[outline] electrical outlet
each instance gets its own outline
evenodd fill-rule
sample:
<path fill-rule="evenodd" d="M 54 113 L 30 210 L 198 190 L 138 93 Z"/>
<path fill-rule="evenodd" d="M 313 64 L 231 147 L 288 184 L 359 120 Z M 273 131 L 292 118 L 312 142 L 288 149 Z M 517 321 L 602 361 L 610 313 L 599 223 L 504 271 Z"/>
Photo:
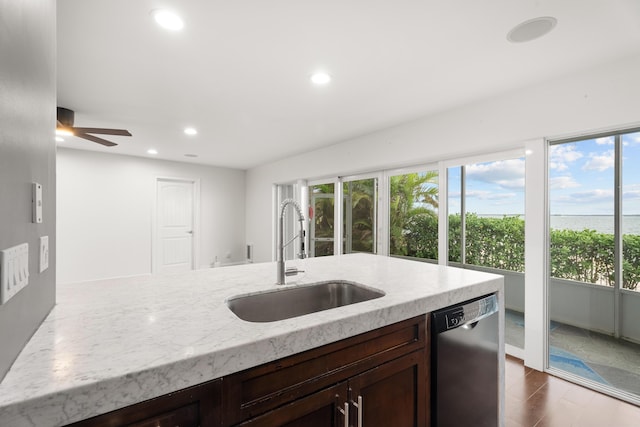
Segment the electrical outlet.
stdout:
<path fill-rule="evenodd" d="M 39 272 L 41 273 L 47 269 L 49 265 L 49 253 L 48 236 L 40 236 L 39 263 Z"/>
<path fill-rule="evenodd" d="M 42 210 L 42 185 L 38 183 L 32 183 L 32 222 L 37 223 L 43 223 Z"/>
<path fill-rule="evenodd" d="M 28 242 L 5 250 L 0 251 L 0 304 L 4 304 L 28 284 L 29 274 L 29 262 L 28 257 L 29 253 Z"/>

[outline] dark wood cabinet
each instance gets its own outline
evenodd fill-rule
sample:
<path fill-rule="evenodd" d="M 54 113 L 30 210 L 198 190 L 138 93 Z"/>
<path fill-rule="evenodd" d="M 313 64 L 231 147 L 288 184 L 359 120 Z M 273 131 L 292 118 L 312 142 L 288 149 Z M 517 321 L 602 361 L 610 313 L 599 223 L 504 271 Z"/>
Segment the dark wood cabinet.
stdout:
<path fill-rule="evenodd" d="M 286 427 L 345 427 L 350 426 L 383 427 L 425 427 L 427 423 L 426 406 L 420 402 L 426 402 L 426 388 L 419 385 L 424 376 L 425 363 L 422 352 L 418 351 L 367 371 L 348 380 L 301 398 L 239 424 L 239 426 Z"/>
<path fill-rule="evenodd" d="M 281 427 L 346 427 L 345 421 L 348 414 L 344 404 L 348 404 L 348 387 L 346 383 L 340 383 L 294 401 L 261 415 L 240 423 L 239 426 Z"/>
<path fill-rule="evenodd" d="M 120 427 L 124 426 L 131 427 L 218 427 L 222 425 L 221 398 L 222 400 L 221 388 L 222 380 L 218 379 L 156 398 L 72 424 L 68 427 Z"/>
<path fill-rule="evenodd" d="M 199 385 L 73 424 L 72 427 L 210 427 L 233 426 L 288 427 L 378 427 L 428 427 L 429 411 L 429 393 L 427 315 L 414 318 L 259 366 Z"/>
<path fill-rule="evenodd" d="M 297 426 L 345 426 L 345 412 L 350 417 L 347 425 L 362 426 L 427 427 L 429 414 L 429 385 L 426 316 L 420 316 L 325 346 L 244 371 L 225 378 L 223 382 L 224 425 Z M 358 416 L 362 422 L 358 425 Z"/>
<path fill-rule="evenodd" d="M 423 352 L 418 351 L 382 365 L 357 376 L 349 380 L 351 411 L 351 425 L 371 427 L 425 427 L 427 423 L 427 409 L 425 361 Z"/>

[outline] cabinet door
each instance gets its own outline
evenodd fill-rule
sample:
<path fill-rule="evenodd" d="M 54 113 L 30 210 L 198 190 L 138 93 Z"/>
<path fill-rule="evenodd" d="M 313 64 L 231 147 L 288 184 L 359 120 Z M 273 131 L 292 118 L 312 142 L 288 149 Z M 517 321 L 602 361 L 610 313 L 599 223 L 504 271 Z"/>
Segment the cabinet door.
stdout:
<path fill-rule="evenodd" d="M 346 383 L 342 383 L 322 390 L 266 413 L 239 424 L 239 426 L 284 427 L 348 427 L 345 423 L 348 412 L 347 396 L 348 390 Z"/>
<path fill-rule="evenodd" d="M 427 391 L 428 379 L 425 367 L 425 355 L 423 351 L 418 351 L 379 366 L 355 377 L 349 381 L 351 406 L 351 425 L 361 427 L 389 427 L 427 427 L 428 405 Z"/>

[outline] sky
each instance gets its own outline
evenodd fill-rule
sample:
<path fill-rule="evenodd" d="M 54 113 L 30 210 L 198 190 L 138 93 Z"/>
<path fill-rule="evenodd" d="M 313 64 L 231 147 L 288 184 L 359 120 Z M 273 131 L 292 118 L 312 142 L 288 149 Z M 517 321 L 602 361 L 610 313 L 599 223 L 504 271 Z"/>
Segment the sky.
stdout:
<path fill-rule="evenodd" d="M 613 137 L 607 137 L 551 146 L 549 152 L 549 180 L 550 194 L 549 198 L 551 213 L 557 215 L 614 215 L 614 201 L 615 177 L 614 166 L 615 154 Z M 640 215 L 640 133 L 627 134 L 622 137 L 622 197 L 623 215 Z"/>
<path fill-rule="evenodd" d="M 613 215 L 614 203 L 614 137 L 608 137 L 554 145 L 549 148 L 549 202 L 551 215 Z M 466 165 L 466 211 L 480 214 L 497 215 L 524 215 L 524 183 L 525 161 L 523 156 L 522 158 Z M 623 215 L 640 215 L 640 132 L 632 134 L 627 134 L 622 136 L 623 180 L 622 184 L 623 196 Z M 460 212 L 460 168 L 449 168 L 449 213 Z"/>
<path fill-rule="evenodd" d="M 466 211 L 486 215 L 524 215 L 524 180 L 525 164 L 524 157 L 521 158 L 466 165 Z M 449 168 L 449 213 L 460 213 L 460 167 Z"/>

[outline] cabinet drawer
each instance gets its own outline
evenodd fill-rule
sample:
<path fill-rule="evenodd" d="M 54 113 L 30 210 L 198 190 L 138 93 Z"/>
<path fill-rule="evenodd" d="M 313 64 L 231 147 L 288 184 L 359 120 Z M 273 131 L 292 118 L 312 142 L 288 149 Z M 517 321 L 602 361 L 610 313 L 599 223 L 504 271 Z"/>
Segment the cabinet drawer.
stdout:
<path fill-rule="evenodd" d="M 122 426 L 137 427 L 217 427 L 221 425 L 221 380 L 219 379 L 143 402 L 72 424 L 66 427 L 118 427 Z"/>
<path fill-rule="evenodd" d="M 224 412 L 229 418 L 227 422 L 234 424 L 255 416 L 331 385 L 390 360 L 424 347 L 426 339 L 425 315 L 414 318 L 298 354 L 225 377 L 223 382 L 224 392 Z"/>
<path fill-rule="evenodd" d="M 198 405 L 194 403 L 189 405 L 166 412 L 129 425 L 128 427 L 174 427 L 178 426 L 183 427 L 199 427 Z"/>
<path fill-rule="evenodd" d="M 340 412 L 347 398 L 348 390 L 346 382 L 335 385 L 279 407 L 257 417 L 243 422 L 236 427 L 283 427 L 347 427 L 344 412 Z"/>

